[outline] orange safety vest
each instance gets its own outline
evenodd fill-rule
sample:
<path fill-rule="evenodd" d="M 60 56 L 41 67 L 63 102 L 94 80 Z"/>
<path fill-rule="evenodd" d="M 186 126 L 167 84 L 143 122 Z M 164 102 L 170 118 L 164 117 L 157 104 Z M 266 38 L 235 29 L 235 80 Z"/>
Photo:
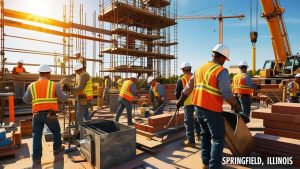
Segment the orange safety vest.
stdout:
<path fill-rule="evenodd" d="M 21 68 L 17 66 L 15 67 L 16 73 L 23 73 L 25 71 L 24 67 L 21 67 Z"/>
<path fill-rule="evenodd" d="M 33 113 L 41 111 L 51 110 L 56 111 L 58 111 L 58 107 L 56 94 L 56 83 L 51 81 L 47 79 L 41 79 L 37 81 L 30 84 L 29 88 L 31 93 L 32 99 L 32 109 Z"/>
<path fill-rule="evenodd" d="M 131 87 L 133 84 L 134 83 L 130 80 L 127 80 L 123 83 L 119 96 L 129 101 L 132 101 L 134 97 L 132 93 L 131 92 Z"/>
<path fill-rule="evenodd" d="M 240 73 L 236 74 L 233 78 L 233 83 L 232 81 L 233 90 L 232 88 L 233 93 L 238 94 L 245 94 L 252 95 L 253 91 L 249 86 L 247 86 L 245 78 L 246 74 L 247 73 Z"/>
<path fill-rule="evenodd" d="M 219 74 L 224 68 L 224 67 L 213 62 L 207 62 L 209 63 L 205 64 L 196 70 L 194 74 L 194 86 L 192 103 L 198 106 L 214 112 L 222 112 L 223 99 L 220 91 L 218 88 L 217 78 Z"/>
<path fill-rule="evenodd" d="M 297 96 L 297 92 L 298 94 L 300 92 L 299 89 L 299 84 L 295 81 L 293 81 L 293 90 L 294 91 L 290 92 L 290 96 Z"/>
<path fill-rule="evenodd" d="M 154 96 L 158 97 L 162 97 L 161 96 L 158 91 L 158 85 L 161 83 L 156 82 L 154 86 L 152 86 L 152 91 L 154 95 Z"/>
<path fill-rule="evenodd" d="M 181 79 L 183 87 L 184 89 L 185 87 L 189 81 L 192 76 L 192 74 L 187 74 L 189 75 L 184 75 Z M 192 92 L 186 100 L 185 100 L 184 104 L 185 106 L 188 105 L 192 105 L 192 102 L 193 94 Z"/>

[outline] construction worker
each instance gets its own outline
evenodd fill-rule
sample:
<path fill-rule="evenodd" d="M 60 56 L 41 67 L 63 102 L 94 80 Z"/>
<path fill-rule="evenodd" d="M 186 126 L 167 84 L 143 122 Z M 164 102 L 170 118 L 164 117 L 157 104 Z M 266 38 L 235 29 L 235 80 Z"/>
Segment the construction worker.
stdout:
<path fill-rule="evenodd" d="M 15 84 L 15 93 L 16 97 L 23 97 L 23 96 L 25 89 L 25 84 L 23 80 L 20 80 L 16 79 Z M 23 66 L 23 60 L 18 60 L 18 65 L 13 68 L 12 73 L 14 75 L 19 75 L 23 73 L 28 73 Z"/>
<path fill-rule="evenodd" d="M 184 101 L 187 99 L 191 92 L 193 92 L 193 97 L 192 102 L 195 106 L 196 112 L 199 122 L 201 126 L 201 155 L 204 166 L 203 168 L 213 168 L 213 169 L 222 167 L 221 161 L 223 156 L 224 141 L 225 135 L 225 128 L 223 112 L 222 106 L 224 100 L 232 106 L 236 111 L 240 111 L 241 108 L 232 94 L 230 86 L 230 79 L 229 74 L 227 69 L 222 66 L 227 59 L 229 62 L 230 49 L 226 45 L 222 44 L 218 44 L 212 49 L 212 54 L 213 60 L 203 65 L 196 70 L 193 76 L 190 80 L 188 84 L 183 91 L 181 96 L 177 103 L 177 109 L 184 105 Z"/>
<path fill-rule="evenodd" d="M 121 77 L 120 75 L 115 75 L 114 84 L 114 85 L 118 90 L 120 92 L 123 85 L 124 81 Z"/>
<path fill-rule="evenodd" d="M 137 75 L 132 75 L 129 80 L 127 80 L 124 82 L 120 91 L 119 97 L 119 101 L 120 105 L 118 109 L 116 114 L 115 121 L 117 121 L 118 122 L 121 115 L 124 109 L 125 107 L 127 112 L 127 116 L 128 122 L 127 120 L 128 125 L 132 125 L 134 124 L 132 121 L 132 101 L 137 94 L 136 83 L 137 85 L 138 79 Z"/>
<path fill-rule="evenodd" d="M 251 107 L 251 96 L 253 93 L 253 89 L 254 89 L 258 88 L 256 84 L 252 82 L 251 78 L 247 73 L 248 63 L 245 61 L 241 61 L 239 64 L 240 73 L 238 73 L 233 77 L 232 88 L 234 94 L 242 108 L 242 111 L 241 116 L 246 124 L 250 122 L 250 117 L 249 119 Z"/>
<path fill-rule="evenodd" d="M 192 103 L 192 95 L 191 93 L 187 100 L 184 103 L 184 121 L 186 132 L 187 137 L 187 141 L 184 141 L 183 144 L 185 146 L 195 147 L 195 132 L 196 134 L 199 142 L 200 138 L 200 132 L 201 130 L 200 125 L 198 122 L 197 118 L 194 119 L 194 111 L 195 109 L 193 104 Z M 182 91 L 189 81 L 193 74 L 191 72 L 191 64 L 187 62 L 183 62 L 180 67 L 183 73 L 183 76 L 177 81 L 176 86 L 175 95 L 177 99 L 179 99 Z"/>
<path fill-rule="evenodd" d="M 88 72 L 86 72 L 85 68 L 82 63 L 76 63 L 74 66 L 74 70 L 76 74 L 76 86 L 74 87 L 69 87 L 71 91 L 74 91 L 77 97 L 76 114 L 76 129 L 78 129 L 78 126 L 83 124 L 85 121 L 89 121 L 90 119 L 90 115 L 88 109 L 90 106 L 90 102 L 93 98 L 92 80 Z"/>
<path fill-rule="evenodd" d="M 300 82 L 300 73 L 298 73 L 295 75 L 295 79 L 288 84 L 288 86 L 287 90 L 289 93 L 289 102 L 294 103 L 299 103 L 300 90 L 299 86 Z"/>
<path fill-rule="evenodd" d="M 33 115 L 32 124 L 33 146 L 33 152 L 32 157 L 34 165 L 41 165 L 42 149 L 42 134 L 45 123 L 53 134 L 54 143 L 53 144 L 53 154 L 57 154 L 64 150 L 64 146 L 62 146 L 60 127 L 58 120 L 56 117 L 56 113 L 58 110 L 58 100 L 62 101 L 66 100 L 69 96 L 62 92 L 60 84 L 49 80 L 50 79 L 51 69 L 48 65 L 44 64 L 38 68 L 39 75 L 39 79 L 28 86 L 27 90 L 24 95 L 23 100 L 26 103 L 32 103 L 32 109 Z"/>
<path fill-rule="evenodd" d="M 162 84 L 158 83 L 154 78 L 155 77 L 149 76 L 151 77 L 148 77 L 147 81 L 150 85 L 151 87 L 149 92 L 151 100 L 153 103 L 153 110 L 155 113 L 155 115 L 162 114 L 163 114 L 163 111 L 165 103 L 165 90 Z"/>
<path fill-rule="evenodd" d="M 104 76 L 104 91 L 103 95 L 106 107 L 107 106 L 109 105 L 109 99 L 108 92 L 111 86 L 111 80 L 109 76 L 109 73 L 106 73 Z"/>

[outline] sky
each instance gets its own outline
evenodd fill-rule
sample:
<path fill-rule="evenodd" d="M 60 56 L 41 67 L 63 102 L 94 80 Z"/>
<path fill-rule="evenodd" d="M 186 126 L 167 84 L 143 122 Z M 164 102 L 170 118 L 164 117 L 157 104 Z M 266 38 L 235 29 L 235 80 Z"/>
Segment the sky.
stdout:
<path fill-rule="evenodd" d="M 178 15 L 181 16 L 187 15 L 191 16 L 195 15 L 200 16 L 215 15 L 219 15 L 219 4 L 222 3 L 223 7 L 223 15 L 238 15 L 243 14 L 246 16 L 243 20 L 235 19 L 224 19 L 224 43 L 230 47 L 231 53 L 231 61 L 226 63 L 225 67 L 232 65 L 236 65 L 242 60 L 246 60 L 251 67 L 251 43 L 249 38 L 250 28 L 250 0 L 192 0 L 178 0 Z M 178 62 L 179 66 L 184 60 L 190 62 L 194 69 L 211 59 L 211 50 L 218 42 L 218 20 L 178 20 Z M 68 4 L 70 0 L 5 0 L 5 8 L 34 13 L 51 18 L 62 20 L 62 14 L 63 4 Z M 298 9 L 300 5 L 300 1 L 281 0 L 279 4 L 285 8 L 284 18 L 293 54 L 300 52 L 300 32 L 299 34 L 300 19 Z M 258 17 L 258 41 L 256 45 L 257 57 L 257 69 L 261 68 L 265 60 L 270 59 L 274 59 L 269 30 L 266 21 L 262 18 Z M 55 45 L 6 37 L 5 42 L 5 47 L 12 48 L 17 48 L 62 53 L 62 47 L 59 45 Z M 93 26 L 93 11 L 99 11 L 99 0 L 75 0 L 74 15 L 74 21 L 79 23 L 79 4 L 84 4 L 84 10 L 87 16 L 87 25 Z M 15 62 L 19 59 L 23 59 L 25 63 L 35 63 L 39 64 L 44 63 L 53 64 L 53 57 L 27 54 L 6 52 L 7 62 Z M 22 36 L 52 41 L 62 43 L 62 37 L 13 28 L 5 27 L 5 34 L 9 35 Z M 255 23 L 256 7 L 257 0 L 253 0 L 253 31 L 256 27 Z M 87 55 L 92 58 L 92 43 L 87 43 Z M 28 67 L 29 72 L 36 72 L 37 67 Z M 261 7 L 259 3 L 258 8 L 258 13 L 261 14 Z M 92 72 L 91 67 L 87 71 Z M 13 67 L 9 66 L 10 70 Z"/>

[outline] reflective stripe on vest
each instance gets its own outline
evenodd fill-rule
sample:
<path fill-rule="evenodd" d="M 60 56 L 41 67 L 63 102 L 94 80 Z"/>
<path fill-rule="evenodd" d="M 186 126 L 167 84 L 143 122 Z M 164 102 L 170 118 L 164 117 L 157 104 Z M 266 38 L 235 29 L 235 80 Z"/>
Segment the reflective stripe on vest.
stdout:
<path fill-rule="evenodd" d="M 299 84 L 297 82 L 293 81 L 293 90 L 294 91 L 290 92 L 290 96 L 297 96 L 297 93 L 299 93 Z"/>
<path fill-rule="evenodd" d="M 79 92 L 78 95 L 85 95 L 87 98 L 87 100 L 92 100 L 93 98 L 93 93 L 92 80 L 90 77 L 85 86 L 85 87 L 82 92 Z M 77 73 L 76 79 L 76 83 L 78 84 L 82 76 L 86 74 L 89 76 L 87 72 L 85 72 L 79 75 Z"/>
<path fill-rule="evenodd" d="M 232 86 L 233 90 L 233 93 L 238 94 L 245 94 L 252 95 L 253 91 L 249 86 L 247 86 L 245 78 L 246 74 L 244 73 L 240 73 L 236 74 L 233 78 Z"/>
<path fill-rule="evenodd" d="M 223 103 L 223 100 L 222 95 L 220 91 L 217 87 L 218 86 L 217 81 L 218 74 L 224 69 L 224 67 L 214 63 L 215 62 L 210 62 L 206 64 L 205 64 L 196 70 L 194 76 L 194 83 L 193 98 L 192 102 L 193 104 L 211 111 L 216 112 L 221 112 L 223 111 L 222 107 Z"/>
<path fill-rule="evenodd" d="M 152 85 L 152 91 L 154 95 L 154 96 L 158 97 L 162 97 L 161 96 L 158 91 L 158 87 L 159 83 L 157 81 L 153 87 Z"/>
<path fill-rule="evenodd" d="M 18 66 L 15 67 L 16 73 L 23 73 L 24 72 L 24 68 L 23 67 L 19 68 Z"/>
<path fill-rule="evenodd" d="M 188 74 L 190 75 L 184 75 L 181 79 L 183 87 L 184 89 L 185 87 L 189 81 L 192 76 L 192 74 Z M 192 105 L 193 91 L 186 100 L 185 99 L 184 106 L 188 105 Z"/>
<path fill-rule="evenodd" d="M 49 110 L 58 111 L 57 99 L 55 95 L 56 89 L 56 83 L 46 79 L 42 79 L 40 80 L 39 80 L 30 84 L 29 88 L 32 96 L 32 111 L 35 112 L 44 111 Z"/>
<path fill-rule="evenodd" d="M 134 97 L 131 92 L 131 87 L 133 83 L 131 80 L 127 80 L 123 83 L 119 96 L 129 101 L 132 101 Z"/>

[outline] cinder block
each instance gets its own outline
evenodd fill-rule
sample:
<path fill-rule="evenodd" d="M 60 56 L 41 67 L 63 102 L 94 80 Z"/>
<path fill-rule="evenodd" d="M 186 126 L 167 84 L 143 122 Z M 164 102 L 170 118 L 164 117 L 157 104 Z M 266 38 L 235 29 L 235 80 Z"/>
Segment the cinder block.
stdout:
<path fill-rule="evenodd" d="M 272 113 L 286 114 L 295 115 L 300 115 L 300 104 L 298 103 L 285 103 L 279 102 L 281 103 L 276 103 L 272 105 L 271 110 Z"/>

